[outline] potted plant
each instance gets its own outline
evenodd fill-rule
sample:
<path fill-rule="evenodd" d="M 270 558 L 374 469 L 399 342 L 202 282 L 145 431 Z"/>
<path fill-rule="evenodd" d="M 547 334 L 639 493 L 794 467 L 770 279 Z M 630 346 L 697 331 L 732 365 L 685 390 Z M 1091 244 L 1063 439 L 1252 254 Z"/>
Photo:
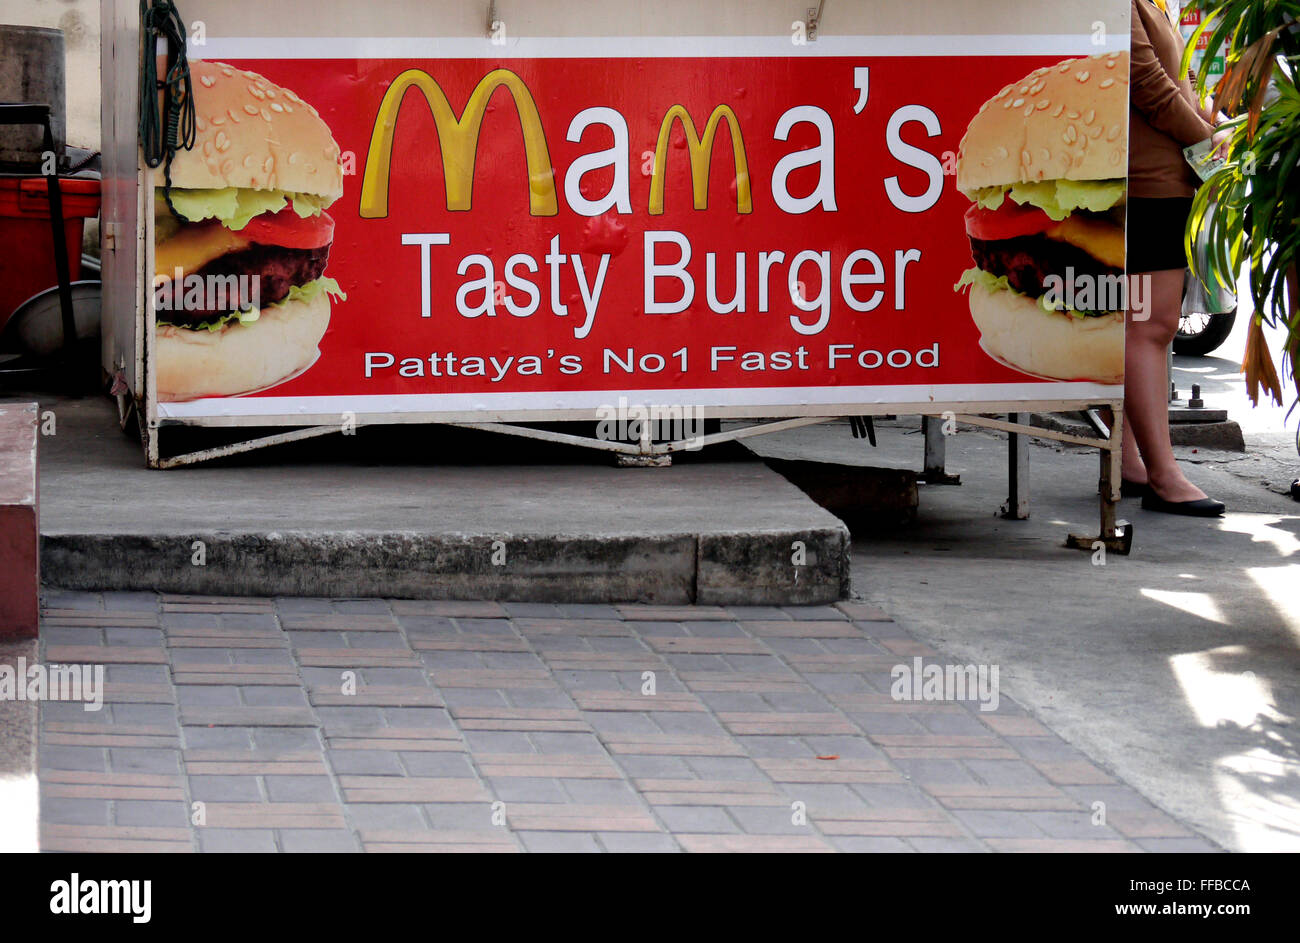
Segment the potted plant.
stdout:
<path fill-rule="evenodd" d="M 1293 395 L 1300 396 L 1300 307 L 1297 303 L 1297 262 L 1300 258 L 1300 27 L 1300 0 L 1191 0 L 1186 9 L 1200 9 L 1203 21 L 1188 42 L 1182 66 L 1186 75 L 1198 40 L 1206 36 L 1205 62 L 1222 53 L 1225 61 L 1224 75 L 1213 91 L 1215 107 L 1233 120 L 1222 127 L 1231 131 L 1226 162 L 1199 188 L 1186 231 L 1186 250 L 1194 272 L 1204 285 L 1235 285 L 1243 264 L 1248 262 L 1250 299 L 1242 305 L 1251 318 L 1243 367 L 1248 395 L 1256 405 L 1261 389 L 1282 405 L 1284 381 L 1289 378 Z M 1270 351 L 1263 326 L 1287 328 L 1280 351 Z M 1196 77 L 1197 93 L 1205 100 L 1208 94 L 1207 69 Z M 1281 353 L 1282 377 L 1274 363 L 1273 353 Z M 1209 251 L 1192 251 L 1199 244 Z"/>

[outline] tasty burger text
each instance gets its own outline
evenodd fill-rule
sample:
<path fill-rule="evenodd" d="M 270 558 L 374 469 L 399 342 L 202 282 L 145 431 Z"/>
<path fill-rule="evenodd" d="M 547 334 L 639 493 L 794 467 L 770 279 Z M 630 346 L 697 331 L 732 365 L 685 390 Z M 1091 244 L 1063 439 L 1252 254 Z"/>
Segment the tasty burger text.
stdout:
<path fill-rule="evenodd" d="M 494 93 L 504 88 L 518 112 L 528 166 L 530 216 L 556 216 L 561 208 L 590 220 L 580 245 L 570 245 L 554 235 L 545 252 L 521 252 L 495 259 L 480 247 L 461 245 L 454 229 L 402 233 L 399 244 L 419 253 L 421 318 L 452 308 L 463 318 L 498 317 L 528 318 L 540 311 L 572 319 L 573 338 L 586 339 L 597 322 L 604 285 L 614 266 L 639 266 L 643 283 L 640 311 L 647 315 L 673 315 L 695 308 L 718 314 L 780 313 L 797 335 L 812 336 L 826 330 L 835 300 L 852 312 L 905 309 L 911 264 L 924 262 L 921 248 L 854 248 L 840 255 L 816 245 L 802 250 L 717 251 L 672 228 L 645 228 L 630 258 L 622 254 L 632 236 L 620 218 L 634 213 L 629 169 L 635 164 L 626 117 L 611 107 L 589 107 L 575 114 L 567 127 L 567 141 L 612 138 L 612 147 L 581 155 L 568 166 L 559 184 L 537 106 L 527 83 L 509 69 L 495 69 L 479 80 L 458 119 L 441 85 L 426 71 L 408 68 L 389 84 L 376 115 L 360 193 L 360 215 L 367 220 L 387 217 L 393 143 L 408 91 L 417 90 L 427 103 L 438 133 L 446 191 L 446 218 L 470 209 L 476 165 L 492 159 L 479 149 L 480 128 Z M 715 146 L 724 127 L 735 177 L 731 188 L 738 216 L 749 216 L 759 195 L 790 216 L 838 210 L 835 124 L 827 110 L 808 104 L 788 108 L 777 120 L 771 139 L 786 142 L 796 129 L 815 140 L 811 146 L 793 147 L 776 162 L 763 195 L 751 176 L 745 134 L 732 106 L 716 105 L 701 130 L 680 103 L 663 114 L 654 151 L 641 154 L 642 172 L 651 178 L 646 213 L 651 218 L 664 215 L 669 152 L 687 152 L 694 209 L 706 209 Z M 892 110 L 885 124 L 887 153 L 912 175 L 906 188 L 895 173 L 880 181 L 891 206 L 906 213 L 924 213 L 940 199 L 947 169 L 939 157 L 904 140 L 904 131 L 913 137 L 938 135 L 941 122 L 929 107 L 912 103 Z M 865 101 L 870 69 L 862 66 L 853 73 Z M 453 268 L 462 281 L 454 285 L 431 274 Z M 562 277 L 576 285 L 576 298 L 561 289 Z M 409 122 L 428 120 L 411 105 Z M 593 173 L 608 182 L 594 188 L 587 183 Z M 851 177 L 859 183 L 864 175 L 855 165 Z"/>
<path fill-rule="evenodd" d="M 830 250 L 805 250 L 790 255 L 780 250 L 726 253 L 698 252 L 686 234 L 670 230 L 644 232 L 639 260 L 643 274 L 643 312 L 652 315 L 672 315 L 703 304 L 713 314 L 788 312 L 788 325 L 797 335 L 819 335 L 829 324 L 833 299 L 855 312 L 870 312 L 882 306 L 901 312 L 906 308 L 909 265 L 923 260 L 921 249 L 884 251 L 884 257 L 871 249 L 857 249 L 838 259 Z M 550 251 L 540 258 L 527 253 L 514 253 L 499 267 L 492 257 L 476 252 L 458 257 L 454 270 L 465 279 L 457 286 L 435 285 L 431 275 L 435 265 L 434 251 L 454 251 L 450 232 L 403 233 L 400 244 L 420 249 L 420 317 L 451 306 L 463 318 L 495 317 L 502 314 L 527 319 L 543 308 L 558 317 L 573 317 L 573 337 L 586 339 L 595 325 L 604 285 L 616 255 L 602 252 L 594 264 L 580 253 L 566 253 L 559 236 L 552 238 Z M 579 290 L 577 306 L 561 300 L 561 277 L 571 273 Z M 726 276 L 733 289 L 729 297 L 719 298 L 718 273 L 721 265 L 735 266 Z"/>

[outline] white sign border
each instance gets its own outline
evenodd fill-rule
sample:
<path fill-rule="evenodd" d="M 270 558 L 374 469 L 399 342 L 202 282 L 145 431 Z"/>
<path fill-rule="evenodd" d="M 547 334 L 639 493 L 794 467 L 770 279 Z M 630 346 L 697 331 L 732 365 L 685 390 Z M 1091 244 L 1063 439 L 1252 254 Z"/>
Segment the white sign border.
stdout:
<path fill-rule="evenodd" d="M 790 407 L 861 403 L 865 412 L 872 405 L 898 405 L 920 406 L 926 403 L 1038 402 L 1051 401 L 1107 402 L 1121 398 L 1123 387 L 1086 382 L 1037 382 L 1021 384 L 996 383 L 974 384 L 669 389 L 420 394 L 356 394 L 283 397 L 267 396 L 211 398 L 182 402 L 158 402 L 158 418 L 184 420 L 208 417 L 313 416 L 350 412 L 372 414 L 384 413 L 459 414 L 469 412 L 498 413 L 532 411 L 542 412 L 602 409 L 617 405 L 622 398 L 630 406 L 670 407 L 674 405 L 709 408 L 769 407 L 777 412 Z"/>
<path fill-rule="evenodd" d="M 1101 38 L 1089 33 L 859 36 L 824 36 L 803 45 L 793 44 L 789 35 L 729 36 L 520 37 L 498 44 L 486 37 L 207 37 L 204 45 L 191 47 L 191 59 L 451 59 L 632 58 L 756 58 L 1016 56 L 1084 56 L 1129 50 L 1129 34 L 1108 32 Z"/>

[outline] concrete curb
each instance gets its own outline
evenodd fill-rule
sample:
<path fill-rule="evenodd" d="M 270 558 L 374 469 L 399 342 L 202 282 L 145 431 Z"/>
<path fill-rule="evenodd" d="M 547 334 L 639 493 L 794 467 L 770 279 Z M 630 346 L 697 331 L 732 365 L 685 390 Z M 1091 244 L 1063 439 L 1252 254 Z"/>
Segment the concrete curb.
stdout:
<path fill-rule="evenodd" d="M 1231 420 L 1215 422 L 1172 421 L 1169 425 L 1172 445 L 1199 447 L 1226 451 L 1245 452 L 1244 436 L 1238 422 Z M 1034 413 L 1031 417 L 1031 424 L 1037 427 L 1082 436 L 1092 436 L 1096 434 L 1088 424 L 1057 413 Z"/>
<path fill-rule="evenodd" d="M 1229 420 L 1223 422 L 1201 423 L 1178 422 L 1170 424 L 1171 443 L 1176 446 L 1193 446 L 1224 451 L 1245 452 L 1246 448 L 1243 434 L 1238 422 Z"/>
<path fill-rule="evenodd" d="M 850 540 L 847 528 L 840 526 L 745 533 L 574 536 L 313 532 L 252 534 L 202 533 L 167 535 L 98 534 L 44 535 L 40 552 L 45 585 L 84 591 L 145 590 L 204 595 L 379 597 L 554 602 L 651 602 L 667 604 L 822 604 L 847 598 L 850 582 Z M 202 565 L 194 564 L 195 541 L 202 541 Z"/>
<path fill-rule="evenodd" d="M 840 524 L 832 528 L 746 534 L 700 535 L 697 545 L 696 592 L 694 603 L 704 605 L 795 605 L 828 603 L 848 598 L 851 584 L 851 541 L 848 528 Z"/>

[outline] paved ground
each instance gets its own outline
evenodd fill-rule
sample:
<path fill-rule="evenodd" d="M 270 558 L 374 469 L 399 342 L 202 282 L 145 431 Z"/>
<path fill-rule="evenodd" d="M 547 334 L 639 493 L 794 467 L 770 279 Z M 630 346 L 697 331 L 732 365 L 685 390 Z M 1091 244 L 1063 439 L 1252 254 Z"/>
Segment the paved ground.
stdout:
<path fill-rule="evenodd" d="M 1215 850 L 1046 729 L 1003 694 L 995 711 L 981 711 L 974 701 L 900 701 L 890 696 L 892 666 L 948 662 L 867 603 L 795 608 L 599 606 L 306 599 L 217 599 L 125 593 L 88 594 L 48 592 L 41 645 L 46 663 L 107 663 L 108 698 L 98 713 L 67 702 L 40 705 L 41 838 L 43 850 L 257 851 L 804 851 Z M 655 694 L 642 693 L 647 671 L 654 674 Z M 355 672 L 355 692 L 342 693 Z"/>
<path fill-rule="evenodd" d="M 948 440 L 949 470 L 962 474 L 961 487 L 922 487 L 917 525 L 888 534 L 858 535 L 854 543 L 853 589 L 890 612 L 913 636 L 966 662 L 1000 664 L 1002 688 L 1056 732 L 1172 814 L 1233 851 L 1300 851 L 1300 630 L 1300 505 L 1283 495 L 1300 470 L 1295 443 L 1295 413 L 1285 425 L 1285 409 L 1266 405 L 1251 410 L 1235 366 L 1242 344 L 1240 327 L 1220 356 L 1175 359 L 1175 375 L 1183 397 L 1199 382 L 1209 406 L 1226 408 L 1246 433 L 1247 454 L 1187 448 L 1177 450 L 1190 478 L 1228 504 L 1229 514 L 1216 522 L 1143 512 L 1134 498 L 1121 501 L 1121 515 L 1136 524 L 1132 556 L 1109 555 L 1101 567 L 1091 555 L 1062 547 L 1067 532 L 1096 533 L 1096 453 L 1041 444 L 1031 449 L 1031 518 L 1008 522 L 994 515 L 1006 496 L 1006 444 L 998 437 L 966 429 Z M 750 440 L 750 448 L 769 456 L 916 468 L 922 447 L 915 416 L 878 424 L 878 449 L 851 438 L 846 427 L 822 426 Z"/>
<path fill-rule="evenodd" d="M 35 773 L 36 705 L 32 702 L 0 698 L 0 854 L 35 851 L 38 844 L 37 812 L 39 787 Z M 37 659 L 37 643 L 35 639 L 0 640 L 0 672 L 16 671 L 19 666 L 30 664 Z"/>

